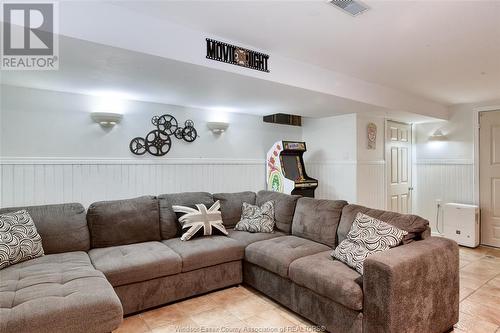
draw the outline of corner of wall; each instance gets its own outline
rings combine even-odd
[[[432,231],[436,230],[436,217],[437,209],[436,200],[440,200],[444,203],[453,202],[470,204],[474,203],[474,136],[475,126],[473,104],[452,105],[449,109],[449,119],[445,121],[439,121],[415,125],[414,183],[415,187],[414,213],[430,220]],[[430,141],[429,138],[436,129],[441,129],[447,137],[447,141]]]
[[[385,122],[384,118],[358,114],[356,118],[356,138],[357,142],[356,147],[357,151],[356,190],[356,195],[357,203],[374,208],[385,209],[385,161],[384,152]],[[377,127],[377,136],[375,149],[368,149],[367,129],[368,123],[374,123]]]

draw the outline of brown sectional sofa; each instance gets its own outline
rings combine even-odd
[[[458,320],[458,245],[447,239],[430,237],[428,222],[416,216],[392,213],[349,204],[344,201],[319,200],[265,191],[256,194],[251,192],[210,194],[203,192],[183,193],[95,203],[87,211],[79,204],[24,207],[31,213],[42,239],[45,256],[8,267],[0,271],[0,332],[100,332],[109,332],[118,327],[124,315],[244,282],[331,332],[443,332],[451,328]],[[371,256],[366,260],[363,276],[330,256],[331,250],[344,239],[358,210],[391,223],[410,232],[402,246]],[[179,226],[171,205],[211,204],[220,199],[223,219],[230,236],[208,236],[184,242],[179,239]],[[259,205],[268,200],[275,201],[276,230],[273,234],[243,232],[232,229],[239,219],[243,201]],[[0,208],[0,214],[22,208]]]

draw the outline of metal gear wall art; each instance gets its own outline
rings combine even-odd
[[[132,139],[129,146],[131,152],[136,155],[143,155],[147,152],[154,156],[164,156],[169,152],[172,144],[171,136],[190,143],[195,141],[198,136],[192,120],[186,120],[184,123],[184,127],[180,127],[175,117],[171,115],[166,114],[159,116],[154,116],[151,120],[152,124],[157,128],[148,133],[145,137],[137,137]]]

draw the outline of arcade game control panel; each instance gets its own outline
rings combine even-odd
[[[305,142],[286,141],[277,141],[267,153],[266,176],[267,174],[267,189],[270,190],[290,194],[296,194],[308,197],[314,197],[314,192],[318,185],[317,180],[307,176],[303,159],[303,155],[306,150],[306,146]]]

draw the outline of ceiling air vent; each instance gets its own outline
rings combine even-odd
[[[356,16],[368,10],[367,6],[358,1],[350,0],[331,0],[333,1],[329,1],[329,3],[337,7],[343,11],[353,16]]]

